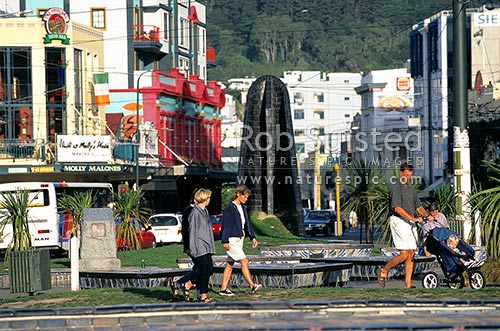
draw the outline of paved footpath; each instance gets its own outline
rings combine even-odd
[[[500,330],[500,301],[451,301],[447,302],[414,300],[386,301],[277,302],[240,302],[205,304],[181,303],[149,305],[133,305],[52,309],[0,310],[0,330],[39,330],[48,331],[77,330],[144,331],[181,330],[305,330],[313,331],[330,330]]]

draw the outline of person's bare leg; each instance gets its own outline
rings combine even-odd
[[[254,286],[254,283],[251,276],[248,265],[249,261],[248,258],[243,258],[245,259],[240,260],[241,266],[242,274],[244,278],[251,288]]]
[[[406,253],[407,258],[406,259],[404,264],[405,276],[405,288],[411,288],[412,272],[413,272],[414,262],[414,250],[407,250]]]
[[[231,263],[227,262],[224,270],[223,273],[221,285],[221,291],[227,289],[230,280],[231,274],[232,276],[233,263]]]
[[[400,255],[395,256],[390,260],[387,263],[384,267],[380,269],[380,273],[381,277],[386,277],[390,269],[395,266],[401,263],[406,260],[406,257],[405,250],[401,250],[399,254]]]

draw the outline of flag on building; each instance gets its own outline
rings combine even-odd
[[[94,73],[93,76],[94,84],[94,88],[95,102],[96,106],[101,106],[110,105],[109,87],[108,82],[108,73]]]

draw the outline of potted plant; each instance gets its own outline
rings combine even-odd
[[[1,204],[3,208],[0,211],[0,225],[3,230],[7,226],[12,226],[12,240],[8,247],[6,256],[9,266],[9,274],[11,293],[28,293],[32,294],[37,291],[45,290],[51,288],[50,262],[50,255],[48,250],[38,250],[33,247],[32,237],[30,233],[29,224],[29,215],[30,193],[28,189],[16,192],[5,192],[1,194]]]
[[[140,242],[139,238],[140,232],[136,231],[133,220],[137,220],[140,222],[145,222],[149,213],[149,209],[140,206],[140,202],[143,196],[143,192],[140,190],[136,191],[132,190],[128,190],[127,192],[114,194],[114,198],[113,215],[116,220],[120,222],[117,227],[116,235],[117,245],[119,248],[128,249],[140,249]]]

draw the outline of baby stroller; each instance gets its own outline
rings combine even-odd
[[[484,264],[486,258],[476,258],[474,248],[469,245],[464,241],[460,239],[457,247],[460,253],[456,252],[447,245],[446,241],[449,236],[453,234],[459,236],[448,228],[439,227],[430,231],[426,240],[427,250],[432,254],[434,254],[444,276],[443,283],[448,285],[451,289],[459,289],[464,287],[465,283],[464,273],[468,275],[470,287],[474,289],[482,289],[486,284],[486,276],[480,271],[480,267]],[[423,288],[437,288],[440,284],[440,279],[437,272],[429,271],[424,274],[422,281]],[[464,264],[461,259],[466,263]]]

